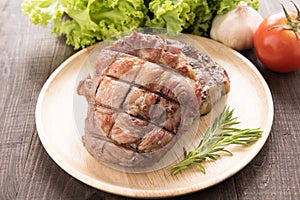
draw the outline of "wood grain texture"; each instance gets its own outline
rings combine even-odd
[[[299,170],[300,163],[299,158],[300,145],[299,141],[300,125],[299,121],[300,117],[300,90],[299,86],[300,82],[300,71],[288,74],[280,74],[271,72],[263,67],[254,57],[252,62],[256,62],[258,67],[265,78],[269,86],[273,96],[274,106],[274,120],[271,133],[267,143],[255,159],[242,171],[235,176],[236,180],[236,187],[240,197],[247,199],[253,199],[253,190],[258,191],[255,195],[259,199],[298,199],[300,196],[300,168]]]
[[[0,73],[1,84],[0,91],[0,108],[1,112],[0,117],[1,130],[0,139],[0,153],[1,157],[0,164],[0,199],[15,199],[22,181],[25,167],[31,146],[32,139],[35,134],[35,125],[34,114],[37,97],[42,86],[50,74],[63,60],[74,52],[68,47],[64,46],[64,41],[56,40],[55,36],[49,34],[49,29],[46,29],[31,25],[28,20],[23,15],[20,10],[20,5],[21,1],[1,1],[0,4],[0,27],[0,50]],[[59,54],[56,49],[60,46]]]
[[[252,160],[264,144],[269,134],[273,118],[273,105],[270,92],[263,79],[252,64],[234,51],[212,40],[190,35],[173,38],[189,44],[197,42],[202,51],[206,52],[226,69],[231,81],[231,90],[225,102],[235,109],[235,115],[239,117],[244,127],[261,127],[264,131],[262,137],[254,144],[246,150],[242,148],[235,148],[233,157],[222,157],[213,163],[206,162],[206,174],[204,175],[194,168],[175,176],[170,175],[170,167],[159,166],[160,170],[143,173],[124,173],[110,168],[98,162],[84,148],[76,130],[79,123],[84,122],[86,114],[84,110],[85,103],[78,103],[78,95],[73,95],[79,81],[85,78],[90,73],[83,73],[93,71],[94,65],[83,64],[93,53],[93,49],[98,49],[98,45],[81,51],[66,60],[49,78],[40,93],[36,108],[36,123],[39,136],[45,148],[49,154],[62,169],[83,182],[102,190],[121,195],[133,197],[149,197],[153,198],[175,196],[193,192],[216,184],[233,175]],[[210,114],[202,118],[198,130],[198,134],[194,136],[185,135],[184,138],[189,137],[194,141],[200,141],[202,134],[209,124]],[[175,164],[174,159],[179,160],[178,156],[171,158],[170,154],[159,161],[160,166],[166,158],[168,165]],[[186,147],[188,151],[195,148],[199,144],[194,142],[193,148],[189,146],[181,140],[181,144]],[[182,146],[172,149],[178,155],[182,154]],[[74,121],[74,114],[78,119]]]
[[[38,138],[35,125],[34,113],[37,97],[44,83],[52,72],[66,59],[75,52],[65,44],[64,38],[58,38],[49,34],[51,27],[43,28],[30,24],[20,11],[21,0],[0,0],[0,7],[0,142],[0,199],[118,199],[125,200],[132,199],[106,193],[88,186],[71,177],[55,164],[45,151]],[[299,189],[300,177],[300,162],[299,158],[300,146],[299,134],[300,130],[300,71],[289,74],[276,74],[266,69],[258,62],[254,52],[250,51],[241,52],[254,63],[263,75],[270,88],[273,95],[275,113],[273,127],[269,139],[255,159],[241,171],[233,177],[211,188],[188,195],[174,198],[178,200],[195,199],[300,199]],[[288,7],[292,8],[289,0],[260,0],[261,4],[260,13],[265,17],[272,12],[281,10],[279,2],[283,2]],[[299,5],[300,1],[294,0]]]

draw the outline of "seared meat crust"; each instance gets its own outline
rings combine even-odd
[[[80,82],[77,93],[86,97],[88,104],[88,111],[85,123],[85,133],[82,139],[84,146],[96,159],[112,164],[128,167],[139,167],[151,165],[162,158],[172,147],[180,137],[187,133],[194,124],[198,122],[198,117],[209,112],[212,103],[210,99],[211,93],[217,91],[217,98],[229,92],[229,78],[224,69],[208,57],[189,46],[176,41],[163,39],[159,36],[135,33],[117,41],[112,45],[102,50],[97,57],[93,77],[90,76]],[[221,88],[220,91],[213,88]]]

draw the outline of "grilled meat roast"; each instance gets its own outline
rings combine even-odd
[[[82,139],[84,146],[93,157],[105,163],[132,168],[143,167],[152,165],[163,157],[174,145],[179,138],[185,136],[198,121],[200,115],[206,114],[210,111],[213,99],[217,99],[229,92],[230,86],[228,75],[224,69],[209,57],[189,45],[173,40],[163,38],[159,36],[135,32],[130,35],[118,40],[113,44],[100,51],[95,64],[94,74],[81,81],[78,87],[78,94],[85,96],[88,103],[88,111],[85,123],[85,133]]]

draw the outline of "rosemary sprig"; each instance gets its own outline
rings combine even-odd
[[[187,168],[191,165],[196,165],[204,173],[206,173],[205,167],[202,164],[202,162],[208,160],[206,159],[216,160],[220,157],[220,153],[225,153],[229,155],[233,155],[233,153],[224,147],[234,144],[240,145],[247,146],[258,140],[258,138],[262,136],[262,131],[260,128],[250,129],[240,129],[233,126],[241,123],[237,121],[237,117],[233,117],[234,109],[230,109],[230,106],[226,106],[220,115],[208,129],[200,143],[195,150],[188,152],[188,154],[184,148],[184,159],[179,163],[172,167],[171,172],[173,175]]]

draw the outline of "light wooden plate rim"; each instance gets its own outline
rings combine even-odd
[[[219,43],[209,39],[197,36],[190,35],[191,39],[198,41],[207,53],[218,61],[223,62],[225,59],[229,64],[232,62],[236,62],[242,64],[245,69],[239,68],[240,72],[245,72],[249,73],[242,78],[246,79],[249,78],[257,80],[256,87],[260,89],[260,95],[262,95],[266,104],[263,112],[265,113],[263,131],[263,135],[256,143],[249,147],[247,151],[240,154],[244,156],[242,160],[234,164],[230,169],[211,177],[207,180],[196,183],[186,184],[180,187],[174,188],[144,188],[126,187],[109,183],[106,182],[98,178],[91,177],[91,175],[75,167],[61,155],[58,149],[51,143],[50,139],[53,139],[47,128],[56,124],[52,124],[56,122],[49,121],[45,112],[51,105],[45,103],[50,97],[53,98],[54,102],[60,102],[55,96],[55,92],[51,91],[51,86],[60,81],[67,83],[65,87],[70,88],[67,84],[74,85],[74,79],[68,80],[64,73],[72,67],[72,64],[80,58],[87,56],[96,46],[93,46],[76,53],[64,62],[53,72],[45,83],[38,98],[35,115],[36,115],[36,124],[39,137],[45,149],[52,159],[65,171],[77,179],[95,188],[111,193],[124,196],[139,198],[153,198],[177,196],[201,190],[212,186],[232,176],[246,166],[259,152],[265,143],[269,135],[272,126],[274,110],[272,96],[268,86],[264,79],[254,65],[246,58],[237,52]],[[222,51],[228,53],[228,57],[220,56],[215,52]],[[181,176],[185,176],[184,172],[179,175]],[[58,79],[63,76],[64,80]],[[62,90],[64,90],[64,86],[62,86]]]

